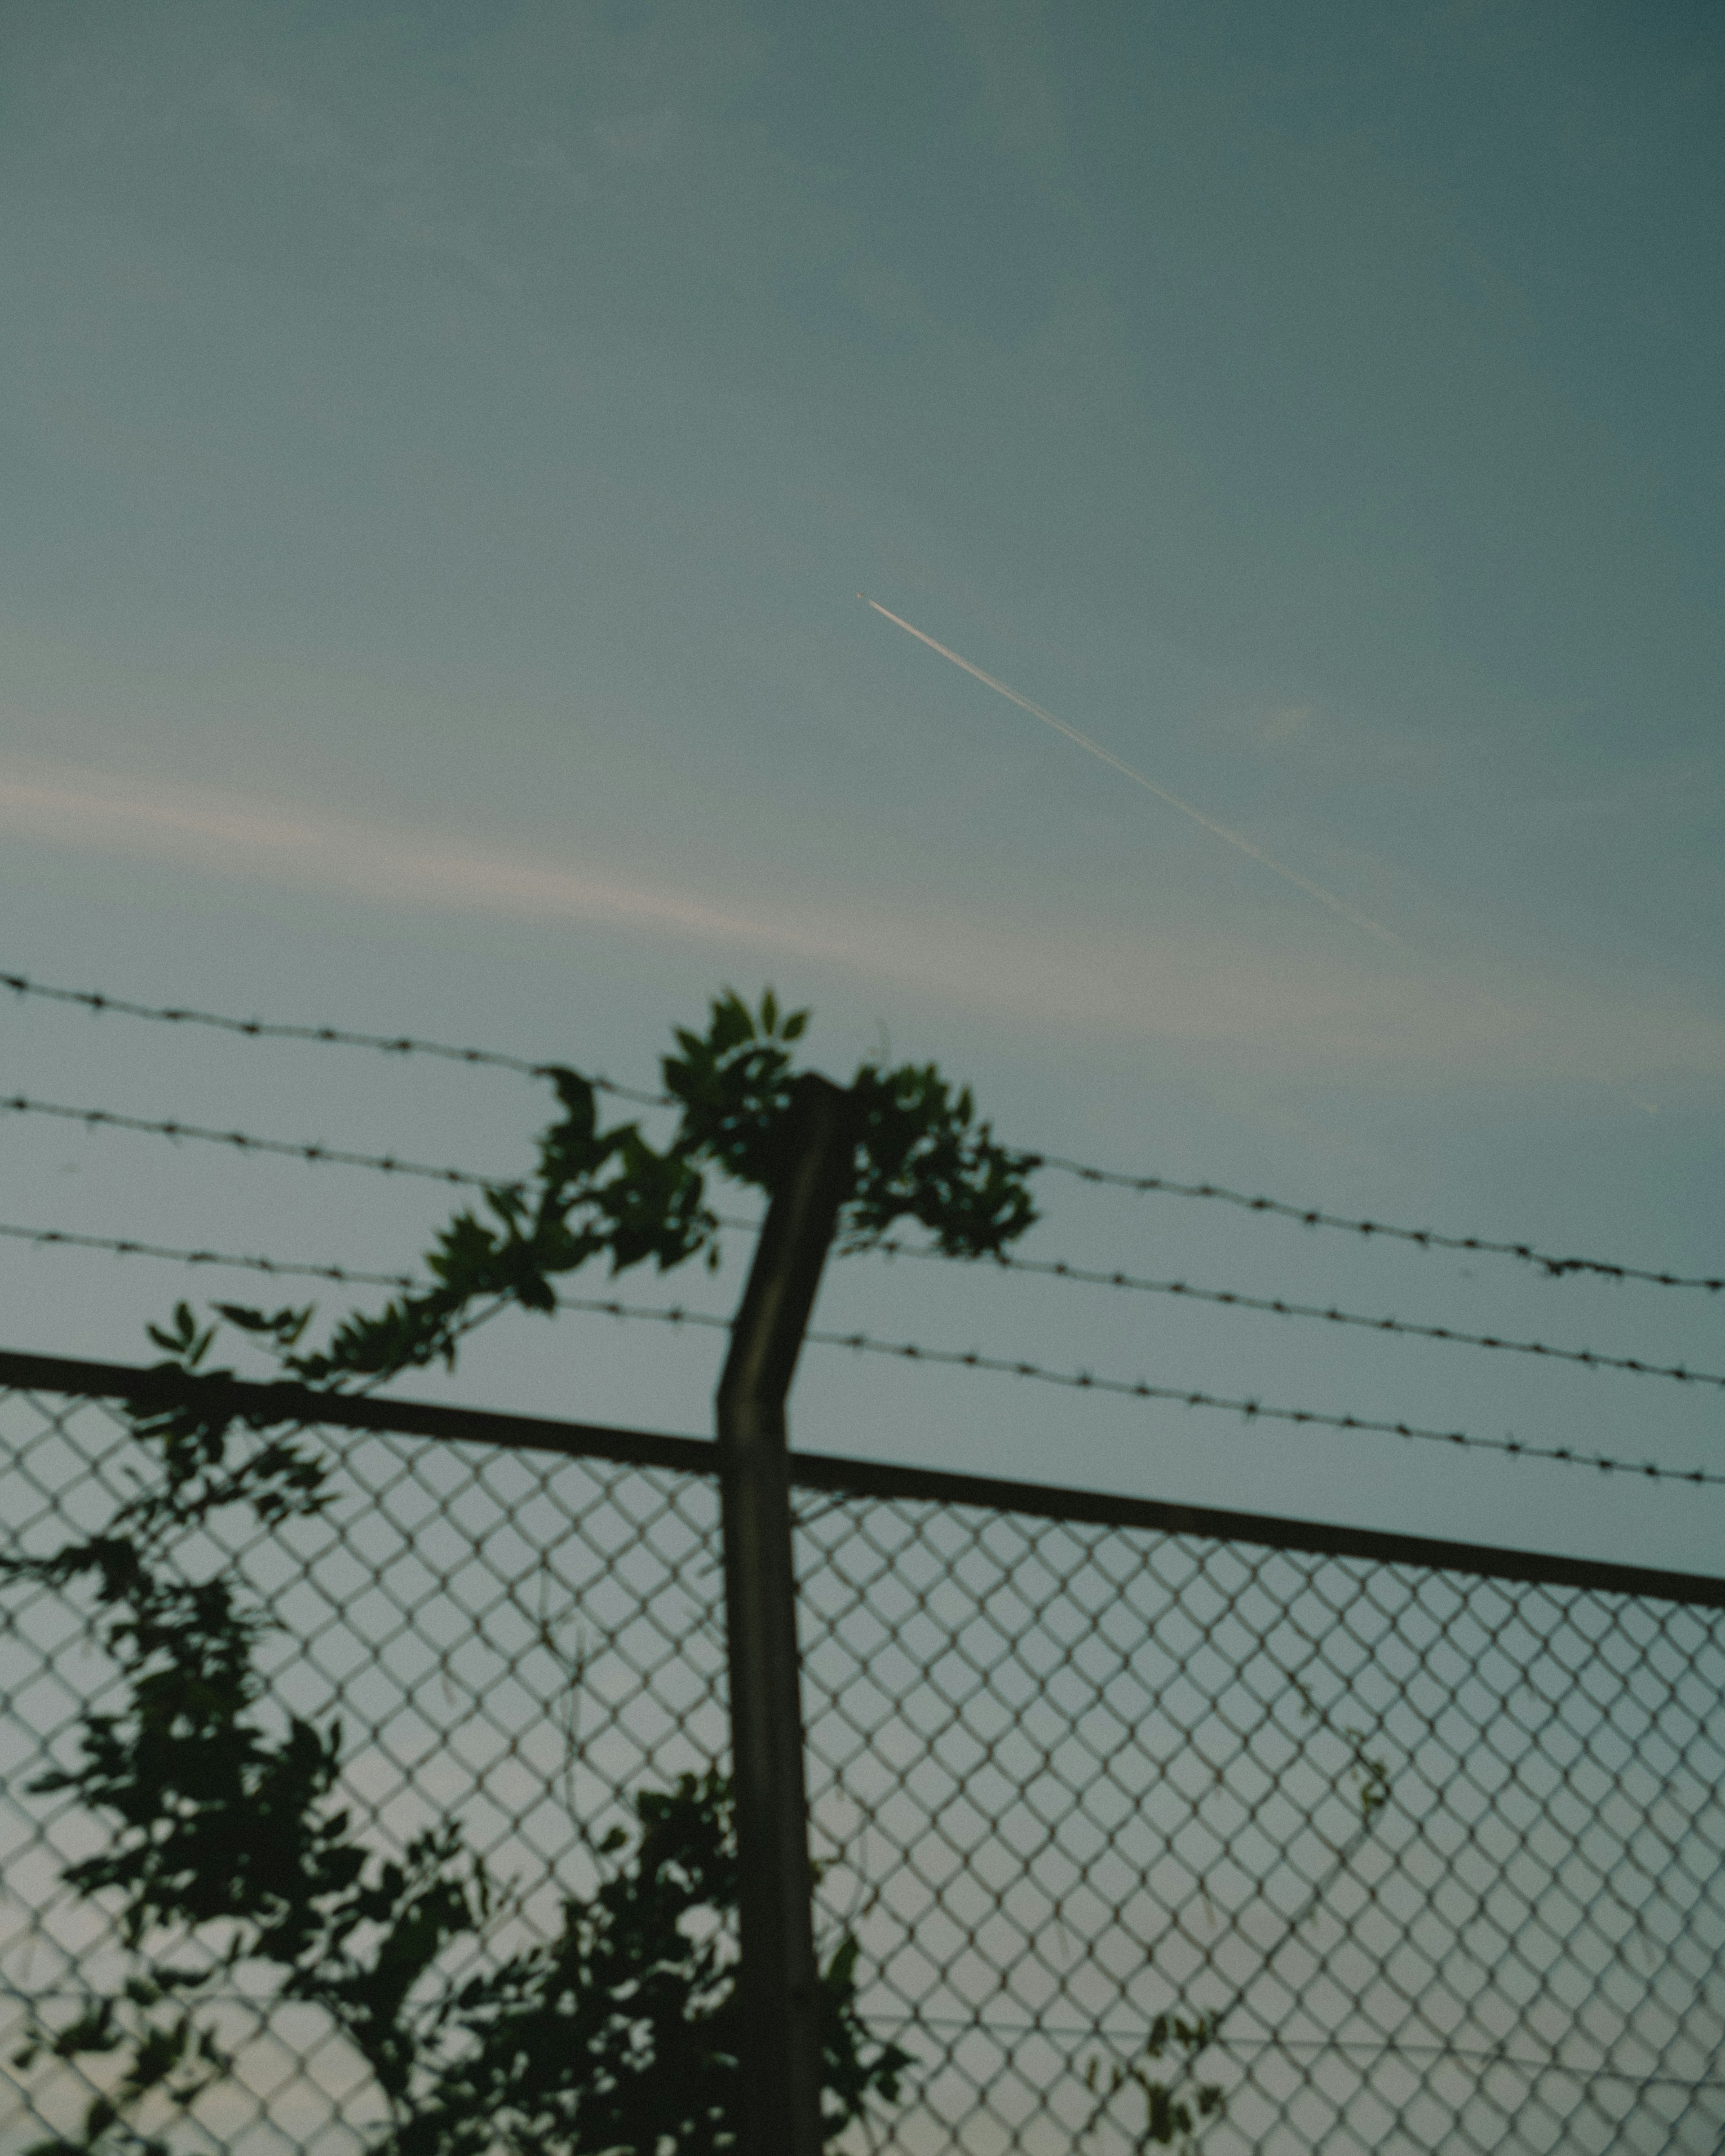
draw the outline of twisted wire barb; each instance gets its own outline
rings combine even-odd
[[[1136,1175],[1098,1168],[1052,1153],[1030,1152],[1024,1156],[1027,1166],[1054,1169],[1092,1183],[1224,1203],[1249,1211],[1373,1238],[1385,1237],[1422,1247],[1507,1257],[1540,1266],[1552,1278],[1575,1273],[1716,1293],[1725,1291],[1725,1276],[1687,1276],[1579,1256],[1558,1256],[1522,1243],[1453,1235],[1338,1215],[1261,1195],[1250,1195],[1211,1183],[1189,1183],[1153,1175]],[[497,1051],[346,1029],[241,1019],[189,1009],[151,1006],[97,992],[79,991],[37,983],[21,974],[0,973],[0,986],[16,994],[83,1007],[95,1014],[112,1014],[162,1022],[196,1024],[256,1038],[289,1039],[326,1045],[363,1046],[399,1055],[422,1055],[541,1076],[553,1066]],[[629,1086],[598,1075],[588,1081],[608,1094],[645,1106],[675,1106],[671,1096]]]
[[[1377,1419],[1277,1406],[1254,1399],[1226,1398],[1199,1390],[1096,1376],[1089,1372],[1066,1373],[1012,1358],[875,1339],[866,1333],[811,1330],[803,1336],[809,1343],[884,1355],[913,1362],[1009,1375],[1059,1387],[1238,1413],[1248,1421],[1259,1419],[1428,1441],[1659,1480],[1725,1487],[1725,1473],[1661,1467],[1652,1462],[1633,1463],[1576,1448],[1541,1445],[1508,1436],[1501,1440]],[[582,1312],[728,1331],[732,1321],[719,1315],[683,1308],[631,1305],[612,1298],[560,1298],[558,1307]]]
[[[1572,1448],[1541,1446],[1508,1437],[1498,1440],[1379,1419],[1275,1406],[1189,1389],[1052,1370],[1024,1361],[875,1339],[865,1333],[812,1330],[804,1336],[810,1343],[891,1356],[900,1359],[1016,1376],[1055,1386],[1240,1413],[1243,1417],[1444,1443],[1661,1480],[1725,1486],[1725,1475],[1633,1463]],[[39,1244],[101,1250],[121,1255],[141,1255],[188,1264],[242,1269],[281,1276],[326,1279],[345,1284],[411,1288],[419,1284],[412,1277],[195,1250],[182,1250],[132,1240],[0,1224],[0,1237]],[[716,1313],[673,1306],[639,1306],[608,1297],[562,1297],[557,1306],[577,1312],[729,1332],[732,1320]]]
[[[1088,1269],[1062,1261],[1029,1260],[997,1251],[985,1259],[1002,1269],[1062,1279],[1076,1284],[1155,1294],[1404,1336],[1568,1362],[1592,1368],[1613,1370],[1725,1389],[1725,1374],[1651,1363],[1637,1358],[1500,1337],[1387,1317],[1376,1318],[1342,1310],[1194,1286],[1184,1281],[1151,1280],[1119,1271]],[[887,1240],[875,1246],[886,1255],[967,1262],[937,1248]]]
[[[284,1261],[258,1255],[243,1255],[164,1245],[136,1239],[100,1236],[65,1230],[0,1223],[0,1238],[46,1246],[64,1246],[97,1250],[121,1256],[141,1255],[188,1265],[247,1270],[266,1275],[324,1279],[344,1285],[385,1286],[408,1290],[424,1287],[424,1281],[410,1274],[369,1271],[337,1265]],[[759,1222],[717,1215],[720,1224],[757,1233]]]
[[[523,1187],[521,1178],[497,1178],[454,1168],[439,1167],[388,1156],[370,1155],[324,1146],[262,1137],[236,1131],[226,1132],[173,1120],[144,1119],[105,1110],[81,1108],[17,1096],[0,1099],[0,1112],[42,1115],[94,1127],[111,1127],[180,1139],[221,1144],[239,1150],[297,1158],[313,1164],[352,1167],[430,1179],[446,1183],[487,1189],[517,1190]]]
[[[282,1261],[259,1255],[244,1255],[170,1247],[139,1240],[89,1235],[69,1231],[0,1224],[0,1237],[45,1246],[59,1245],[100,1250],[122,1256],[136,1255],[186,1264],[247,1270],[270,1276],[324,1279],[344,1285],[385,1286],[409,1290],[424,1284],[409,1275],[366,1271],[337,1265]]]
[[[28,997],[82,1007],[95,1014],[110,1014],[159,1022],[202,1026],[255,1038],[295,1040],[323,1045],[367,1047],[395,1055],[425,1055],[470,1065],[499,1068],[531,1076],[542,1076],[551,1065],[498,1051],[338,1028],[240,1019],[191,1009],[151,1006],[95,992],[77,991],[36,983],[19,974],[0,974],[0,985],[20,998]],[[602,1075],[589,1080],[599,1091],[644,1105],[668,1106],[668,1096],[624,1086]]]
[[[300,1159],[314,1164],[341,1166],[425,1178],[453,1185],[516,1192],[525,1187],[525,1178],[496,1178],[470,1171],[407,1161],[394,1156],[373,1156],[314,1144],[260,1137],[238,1131],[225,1132],[172,1120],[154,1121],[100,1109],[86,1109],[16,1096],[0,1098],[0,1113],[39,1114],[94,1127],[112,1127]],[[761,1220],[719,1213],[712,1216],[718,1224],[757,1234]],[[80,1238],[91,1247],[118,1248],[111,1239]],[[69,1240],[44,1231],[18,1231],[49,1240]],[[147,1245],[128,1242],[126,1249],[143,1250]]]
[[[1578,1256],[1558,1256],[1524,1244],[1451,1235],[1337,1215],[1267,1197],[1249,1195],[1213,1183],[1186,1183],[1153,1175],[1133,1175],[1103,1169],[1048,1153],[1028,1156],[1032,1166],[1052,1168],[1090,1183],[1122,1188],[1141,1194],[1158,1194],[1223,1202],[1254,1213],[1291,1219],[1307,1226],[1340,1229],[1368,1238],[1388,1238],[1412,1243],[1420,1247],[1507,1257],[1538,1265],[1552,1278],[1579,1273],[1672,1287],[1692,1288],[1715,1293],[1725,1289],[1725,1278],[1684,1276]]]
[[[1327,1307],[1077,1266],[1065,1261],[1024,1260],[1003,1251],[987,1260],[1002,1269],[1063,1279],[1076,1284],[1154,1294],[1408,1337],[1512,1353],[1585,1367],[1725,1389],[1725,1375],[1536,1342],[1517,1341],[1389,1317],[1376,1318]],[[187,1125],[130,1117],[102,1110],[84,1110],[15,1096],[0,1099],[0,1112],[42,1113],[61,1119],[208,1142],[326,1164],[405,1174],[469,1187],[515,1189],[522,1187],[466,1171]],[[295,1273],[363,1285],[412,1286],[410,1276],[346,1272],[342,1268],[286,1266],[272,1260],[171,1249],[137,1240],[74,1235],[58,1230],[0,1227],[0,1235],[26,1240],[162,1257],[185,1263],[209,1263]],[[961,1261],[938,1249],[889,1240],[873,1246],[886,1256]],[[758,1233],[759,1220],[718,1214],[719,1225]]]

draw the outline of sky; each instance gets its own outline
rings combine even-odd
[[[1,88],[0,970],[138,1000],[483,1045],[654,1084],[657,1055],[725,983],[813,1006],[812,1058],[839,1078],[885,1045],[967,1081],[1009,1142],[1104,1166],[1684,1274],[1725,1272],[1721,660],[1725,18],[1708,4],[1168,4],[670,5],[10,0]],[[1312,1432],[810,1348],[792,1403],[799,1445],[1313,1517],[1717,1572],[1725,1493],[1361,1435]],[[1719,1390],[1052,1281],[854,1257],[831,1271],[817,1323],[1122,1378],[1725,1472]],[[1725,1372],[1725,1301],[1304,1230],[1216,1205],[1091,1188],[1047,1173],[1028,1255]],[[222,1038],[8,999],[0,1090],[513,1173],[550,1099],[506,1073]],[[449,1209],[436,1188],[0,1115],[0,1224],[396,1270]],[[573,1316],[503,1320],[403,1392],[650,1429],[706,1431],[721,1336]],[[0,1247],[7,1345],[131,1361],[177,1294],[256,1296],[257,1283],[11,1241]],[[748,1254],[737,1238],[719,1276],[625,1281],[634,1301],[729,1310]],[[882,607],[1016,693],[1017,704],[892,624]]]

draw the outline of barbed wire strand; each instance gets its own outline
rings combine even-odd
[[[1158,1194],[1224,1203],[1249,1211],[1360,1235],[1409,1242],[1419,1247],[1506,1257],[1537,1265],[1554,1279],[1579,1272],[1610,1279],[1717,1293],[1725,1291],[1725,1276],[1687,1276],[1579,1256],[1558,1256],[1527,1244],[1450,1234],[1338,1215],[1261,1195],[1250,1195],[1211,1183],[1189,1183],[1166,1178],[1107,1170],[1050,1152],[1031,1152],[1022,1156],[1031,1168],[1049,1168],[1092,1183],[1122,1188],[1142,1194]],[[95,1013],[205,1026],[255,1038],[288,1039],[326,1045],[363,1046],[399,1055],[423,1055],[542,1076],[552,1065],[497,1051],[336,1028],[249,1019],[182,1008],[154,1007],[96,992],[73,990],[38,983],[18,974],[0,974],[0,986],[16,994],[77,1005]],[[672,1096],[628,1086],[602,1075],[589,1077],[597,1089],[643,1106],[675,1106]]]
[[[0,1237],[28,1240],[39,1245],[68,1245],[104,1250],[120,1255],[141,1255],[175,1260],[189,1265],[239,1268],[276,1276],[319,1278],[348,1285],[376,1285],[411,1290],[428,1285],[411,1276],[367,1272],[339,1266],[285,1262],[259,1256],[224,1255],[205,1250],[186,1250],[117,1239],[95,1238],[60,1230],[29,1229],[0,1224]],[[510,1308],[515,1298],[504,1293],[455,1322],[452,1336],[464,1339]],[[399,1373],[386,1369],[359,1383],[352,1390],[362,1395],[372,1394]]]
[[[1250,1195],[1211,1183],[1188,1183],[1153,1175],[1134,1175],[1104,1169],[1049,1153],[1027,1156],[1034,1167],[1052,1168],[1089,1183],[1122,1188],[1141,1194],[1158,1194],[1224,1203],[1256,1214],[1286,1219],[1307,1226],[1343,1230],[1366,1238],[1386,1238],[1414,1244],[1420,1247],[1507,1257],[1538,1265],[1554,1278],[1578,1273],[1664,1286],[1697,1289],[1713,1293],[1725,1291],[1725,1277],[1690,1276],[1578,1256],[1558,1256],[1527,1245],[1401,1227],[1366,1219],[1345,1217],[1266,1197]]]
[[[1060,1387],[1240,1413],[1248,1421],[1258,1419],[1442,1443],[1658,1479],[1725,1487],[1725,1475],[1632,1463],[1565,1447],[1544,1447],[1508,1437],[1501,1440],[1367,1418],[1285,1408],[1137,1381],[1098,1378],[1087,1372],[1062,1373],[1019,1360],[877,1340],[865,1333],[811,1330],[804,1336],[809,1343],[886,1355],[909,1361],[1011,1375]],[[37,1244],[100,1250],[121,1255],[145,1255],[191,1265],[243,1269],[287,1277],[316,1277],[351,1285],[373,1285],[409,1289],[422,1284],[408,1276],[376,1274],[331,1265],[307,1265],[200,1250],[179,1250],[142,1242],[0,1224],[0,1236]],[[638,1306],[608,1298],[562,1297],[557,1306],[570,1312],[729,1332],[733,1321],[721,1315],[674,1306]],[[497,1315],[501,1301],[484,1315]]]
[[[366,1047],[398,1056],[420,1055],[505,1070],[531,1076],[542,1076],[553,1065],[499,1051],[459,1046],[406,1036],[390,1036],[340,1028],[247,1019],[185,1008],[154,1007],[95,992],[74,990],[37,983],[18,974],[0,974],[0,985],[20,998],[28,997],[81,1007],[94,1014],[122,1015],[157,1022],[206,1027],[254,1038],[300,1040],[321,1045]],[[603,1075],[589,1077],[596,1089],[643,1106],[671,1106],[669,1096],[625,1086]]]
[[[1194,1286],[1185,1281],[1151,1280],[1122,1272],[1088,1269],[1062,1261],[1029,1260],[999,1251],[978,1262],[933,1248],[890,1240],[875,1246],[886,1256],[993,1265],[1004,1270],[1058,1278],[1075,1284],[1159,1295],[1399,1335],[1572,1363],[1594,1369],[1609,1370],[1725,1389],[1725,1374],[1647,1363],[1637,1358],[1484,1335],[1388,1317],[1376,1318],[1343,1310]]]
[[[119,1255],[141,1255],[192,1265],[247,1270],[265,1275],[322,1279],[345,1285],[386,1286],[409,1291],[426,1287],[429,1283],[413,1275],[369,1271],[333,1265],[283,1261],[259,1255],[244,1255],[167,1246],[135,1239],[99,1236],[65,1230],[0,1223],[0,1238],[42,1245],[85,1249]],[[758,1233],[758,1222],[718,1215],[720,1225]]]
[[[1009,1375],[1063,1388],[1236,1413],[1250,1422],[1260,1419],[1437,1443],[1656,1480],[1725,1487],[1725,1473],[1668,1468],[1649,1462],[1634,1463],[1575,1448],[1541,1445],[1507,1436],[1501,1440],[1377,1419],[1277,1406],[1259,1401],[1218,1396],[1199,1390],[1059,1371],[1020,1360],[876,1339],[868,1335],[810,1329],[804,1336],[806,1342],[923,1363]],[[721,1316],[685,1308],[630,1305],[609,1298],[560,1298],[557,1306],[574,1312],[728,1331],[732,1321]]]
[[[122,1256],[140,1255],[192,1265],[246,1270],[269,1276],[320,1279],[348,1286],[375,1286],[409,1290],[426,1285],[410,1275],[374,1272],[336,1265],[275,1260],[266,1256],[221,1253],[205,1249],[180,1249],[133,1240],[88,1235],[70,1231],[0,1224],[0,1237],[43,1246],[64,1246],[95,1250]]]
[[[524,1188],[528,1178],[500,1178],[464,1169],[405,1161],[394,1156],[375,1156],[297,1142],[277,1140],[179,1122],[140,1118],[100,1109],[89,1109],[15,1096],[0,1097],[0,1113],[39,1114],[94,1127],[108,1127],[221,1145],[238,1151],[252,1151],[303,1160],[313,1164],[346,1167],[419,1177],[463,1187],[517,1191]],[[718,1225],[758,1234],[762,1220],[716,1213],[712,1217]]]
[[[237,1131],[224,1131],[179,1122],[136,1117],[101,1109],[82,1108],[18,1096],[0,1098],[0,1112],[41,1116],[80,1123],[90,1128],[106,1127],[224,1146],[235,1150],[296,1158],[312,1164],[355,1168],[434,1180],[448,1184],[488,1189],[517,1190],[523,1187],[524,1178],[495,1178],[451,1167],[440,1167],[388,1156],[370,1155],[325,1146],[263,1137]]]
[[[1584,1367],[1725,1389],[1725,1375],[1536,1342],[1514,1341],[1390,1317],[1378,1318],[1287,1301],[1082,1267],[1065,1261],[1027,1260],[1004,1252],[992,1254],[992,1262],[1003,1269],[1063,1279],[1076,1284],[1158,1294],[1292,1317],[1570,1363]],[[82,1124],[221,1145],[235,1150],[429,1179],[459,1187],[519,1190],[523,1181],[490,1178],[472,1171],[216,1129],[168,1120],[156,1120],[17,1096],[0,1097],[0,1112],[41,1115]],[[890,1239],[874,1247],[887,1256],[952,1260],[951,1254]],[[722,1214],[716,1217],[721,1225],[757,1232],[759,1222]]]

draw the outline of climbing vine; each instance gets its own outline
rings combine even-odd
[[[341,1796],[342,1726],[304,1720],[270,1694],[257,1650],[275,1621],[235,1576],[211,1564],[208,1527],[247,1517],[266,1532],[323,1513],[344,1494],[336,1470],[303,1435],[305,1387],[336,1391],[456,1357],[465,1332],[495,1307],[554,1312],[558,1279],[598,1260],[613,1270],[716,1260],[720,1228],[707,1192],[714,1170],[771,1196],[806,1014],[725,993],[663,1065],[678,1127],[658,1148],[630,1122],[602,1129],[597,1088],[572,1068],[544,1070],[559,1108],[521,1182],[493,1188],[439,1231],[424,1260],[428,1285],[338,1321],[321,1346],[307,1344],[315,1310],[216,1304],[211,1322],[183,1304],[150,1332],[172,1381],[131,1413],[135,1488],[100,1529],[50,1553],[0,1557],[0,1583],[47,1587],[80,1603],[121,1679],[121,1704],[84,1717],[75,1758],[33,1781],[36,1793],[69,1794],[107,1829],[101,1847],[65,1867],[64,1886],[110,1908],[126,1967],[118,1984],[36,2020],[13,2065],[78,2061],[95,2087],[78,2133],[39,2143],[29,2156],[167,2156],[171,2123],[234,2071],[214,2002],[242,1976],[279,2000],[320,2007],[364,2063],[384,2116],[371,2156],[481,2156],[481,2151],[614,2149],[702,2156],[734,2145],[738,2100],[734,1991],[737,1861],[729,1786],[715,1773],[634,1795],[632,1820],[599,1845],[608,1871],[587,1896],[566,1896],[557,1936],[462,1978],[449,1948],[486,1939],[510,1897],[448,1821],[393,1853],[369,1845]],[[858,1137],[840,1247],[860,1250],[908,1216],[957,1254],[999,1250],[1031,1223],[1026,1159],[1006,1152],[934,1068],[868,1065],[855,1075]],[[844,1934],[825,1943],[820,1976],[824,2120],[829,2135],[900,2092],[907,2054],[869,2039],[855,2010],[857,1942]],[[209,1361],[224,1329],[271,1358],[278,1381],[236,1407],[232,1374]]]

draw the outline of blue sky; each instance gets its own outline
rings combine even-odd
[[[1031,1147],[1368,1214],[1688,1271],[1721,1270],[1720,290],[1725,28],[1706,5],[680,7],[176,4],[133,11],[18,0],[1,113],[4,526],[0,536],[0,833],[8,970],[152,1000],[472,1040],[648,1078],[667,1032],[726,981],[815,1005],[814,1055],[840,1076],[881,1039],[973,1082],[1004,1134]],[[1340,1437],[1333,1441],[810,1353],[795,1402],[802,1443],[1716,1569],[1714,1504],[1676,1491]],[[1719,1394],[1165,1304],[855,1260],[833,1276],[822,1319],[1052,1364],[1719,1466]],[[1725,1369],[1721,1302],[1363,1249],[1199,1207],[1048,1185],[1038,1251],[1205,1283]],[[6,1091],[510,1169],[546,1103],[506,1078],[186,1036],[8,1006]],[[365,1265],[401,1263],[439,1216],[435,1194],[11,1118],[0,1126],[7,1221]],[[715,1343],[578,1320],[493,1328],[450,1388],[463,1398],[657,1427],[705,1428]],[[182,1281],[169,1269],[18,1250],[0,1257],[13,1345],[126,1357]],[[867,610],[861,591],[920,626],[1396,938],[1371,937],[1149,797]],[[727,1307],[737,1274],[675,1292]]]

